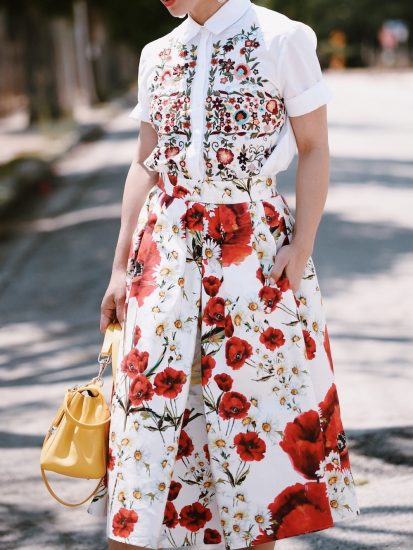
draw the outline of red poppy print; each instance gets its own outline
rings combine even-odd
[[[282,292],[276,288],[269,286],[264,286],[259,292],[259,296],[260,300],[264,303],[265,310],[267,313],[272,312],[276,309],[277,305],[282,299]]]
[[[174,505],[171,501],[167,501],[166,504],[164,517],[163,522],[169,529],[175,528],[179,521],[177,511]]]
[[[134,379],[136,375],[143,373],[147,367],[148,363],[149,355],[147,351],[140,351],[136,348],[132,348],[132,349],[123,359],[121,365],[121,371],[131,378]]]
[[[325,449],[323,435],[321,430],[319,414],[314,410],[309,410],[296,417],[293,422],[287,423],[284,433],[284,437],[279,444],[282,449],[288,454],[294,468],[308,479],[317,479],[316,472],[319,469],[320,463],[325,457]]]
[[[222,398],[219,405],[219,415],[223,418],[227,420],[235,418],[237,419],[242,418],[246,416],[251,405],[243,394],[235,391],[230,391],[223,394]]]
[[[267,225],[271,228],[275,228],[280,226],[280,220],[281,220],[279,212],[276,210],[275,206],[267,201],[262,201],[262,203],[264,207],[265,217]]]
[[[212,371],[216,363],[214,358],[210,355],[205,355],[207,356],[202,356],[201,361],[202,384],[202,385],[206,385],[208,382],[212,374]]]
[[[251,345],[247,341],[234,336],[226,341],[225,353],[227,365],[229,365],[232,369],[236,370],[241,368],[245,363],[248,358],[251,357],[253,351]]]
[[[273,526],[273,536],[276,536],[270,540],[279,540],[285,538],[294,536],[300,533],[305,533],[324,529],[333,525],[328,499],[326,495],[326,487],[324,483],[307,483],[305,484],[298,483],[288,487],[280,493],[268,507],[270,512]],[[254,544],[261,544],[259,537]]]
[[[223,298],[219,297],[211,297],[205,306],[203,320],[207,325],[215,325],[221,327],[223,327],[225,323],[225,302]]]
[[[210,510],[204,506],[199,502],[194,502],[191,504],[183,507],[180,512],[179,523],[184,527],[190,531],[195,532],[204,527],[207,522],[211,520],[212,514]]]
[[[172,480],[170,484],[170,486],[168,494],[168,500],[172,501],[176,499],[178,496],[182,487],[182,483]]]
[[[221,542],[222,538],[221,534],[215,529],[207,528],[204,530],[204,534],[203,543],[206,544],[217,544]]]
[[[138,520],[138,515],[135,510],[130,510],[126,508],[120,508],[118,512],[114,515],[112,525],[113,534],[118,537],[127,538],[131,534],[134,529],[135,525]]]
[[[138,374],[132,381],[129,392],[129,396],[130,402],[134,405],[141,405],[144,401],[148,401],[152,399],[154,393],[152,385],[148,378],[142,374]]]
[[[205,207],[199,203],[195,203],[192,207],[188,209],[183,217],[183,221],[184,221],[187,228],[191,231],[202,231],[203,227],[203,220],[205,211]]]
[[[330,387],[323,401],[319,402],[319,408],[321,412],[321,427],[323,431],[323,436],[327,456],[331,450],[332,451],[338,452],[340,456],[341,467],[349,468],[350,466],[347,446],[341,418],[340,408],[337,390],[335,383],[333,383]]]
[[[113,450],[110,446],[108,449],[107,466],[107,468],[112,471],[115,465],[115,458],[113,454]]]
[[[138,325],[135,327],[133,341],[133,346],[136,346],[138,343],[141,337],[142,332],[140,327]]]
[[[306,355],[307,359],[314,359],[316,354],[316,343],[315,341],[310,334],[308,330],[303,329],[303,333],[305,345]]]
[[[280,329],[272,327],[268,327],[260,336],[259,341],[265,345],[265,347],[273,351],[278,348],[285,344],[285,339],[283,331]]]
[[[154,382],[155,389],[155,393],[164,397],[172,399],[176,398],[178,394],[182,391],[183,386],[186,381],[186,374],[182,371],[178,371],[170,367],[166,367],[163,371],[158,373],[155,377]]]
[[[211,276],[204,277],[202,281],[205,291],[209,296],[213,297],[217,295],[221,286],[221,280],[215,276],[211,275]]]
[[[225,325],[224,323],[225,335],[226,337],[230,337],[233,335],[234,331],[234,326],[232,320],[231,315],[227,314],[225,318]]]
[[[226,373],[219,373],[221,374],[216,374],[214,377],[215,382],[216,382],[219,389],[225,392],[231,390],[233,382],[233,378],[229,375]]]
[[[177,460],[181,459],[181,458],[190,456],[194,450],[194,446],[191,438],[185,430],[181,429],[178,446],[178,449],[176,457]]]
[[[252,248],[250,242],[251,241],[252,229],[251,219],[247,203],[238,203],[240,204],[220,205],[215,209],[213,215],[209,212],[208,219],[208,234],[220,244],[221,250],[221,257],[223,266],[228,266],[234,264],[240,264],[245,258],[251,254]]]
[[[234,438],[234,443],[236,446],[236,450],[240,457],[244,461],[259,461],[263,459],[265,454],[266,449],[266,445],[264,440],[259,437],[257,433],[252,431],[244,433],[238,433]]]

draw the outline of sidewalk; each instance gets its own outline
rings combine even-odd
[[[275,550],[308,550],[411,549],[413,537],[413,436],[411,312],[412,235],[413,165],[405,138],[413,131],[413,120],[407,88],[413,84],[413,75],[376,74],[373,79],[367,72],[329,73],[326,77],[336,96],[329,108],[331,163],[331,187],[313,255],[324,299],[343,420],[347,432],[361,509],[359,518],[324,531],[277,542]],[[2,523],[1,548],[25,550],[46,549],[106,550],[104,522],[87,514],[85,508],[67,509],[50,498],[41,478],[38,463],[43,437],[67,386],[97,373],[96,356],[102,340],[98,328],[100,302],[108,281],[118,231],[123,185],[132,157],[137,135],[136,122],[127,117],[129,108],[121,109],[104,123],[104,136],[100,141],[79,144],[56,162],[57,188],[44,202],[20,213],[8,238],[0,241],[1,282],[0,287],[0,358],[2,430],[0,463],[6,484],[0,498]],[[75,500],[88,492],[92,482],[67,483],[51,476],[51,483],[62,496]],[[293,207],[294,167],[279,176],[278,186]],[[107,373],[104,389],[109,398],[110,381]]]
[[[54,178],[53,166],[56,161],[64,156],[81,142],[95,141],[102,137],[102,127],[123,108],[125,104],[132,101],[132,93],[122,98],[92,107],[80,105],[76,108],[72,118],[54,122],[42,123],[33,128],[28,128],[27,113],[22,111],[0,120],[0,212],[6,213],[11,208],[27,193],[33,190],[39,194],[47,194],[51,189]]]

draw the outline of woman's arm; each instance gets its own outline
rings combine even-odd
[[[114,255],[111,278],[101,304],[100,331],[103,333],[111,322],[124,321],[124,308],[126,293],[125,278],[131,241],[138,217],[148,192],[157,181],[158,173],[149,170],[143,165],[143,161],[147,158],[157,143],[157,134],[149,122],[141,121],[139,133],[135,155],[126,178],[122,202],[121,225]]]
[[[291,122],[296,139],[299,158],[296,179],[296,204],[295,221],[292,239],[289,245],[282,246],[275,258],[275,262],[271,275],[274,284],[281,276],[284,269],[293,291],[297,293],[308,257],[312,254],[317,231],[321,218],[327,196],[329,181],[329,152],[326,104],[306,114],[300,116],[290,117]]]

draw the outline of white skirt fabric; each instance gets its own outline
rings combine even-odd
[[[360,514],[341,415],[327,328],[317,276],[312,258],[308,259],[298,291],[294,293],[285,274],[274,284],[269,277],[277,252],[291,241],[294,219],[285,198],[277,191],[275,179],[257,176],[246,180],[216,181],[201,189],[197,183],[161,176],[158,184],[149,193],[134,232],[128,263],[126,313],[118,368],[112,393],[108,469],[102,487],[88,507],[88,513],[107,518],[107,537],[121,542],[153,548],[212,545],[232,550],[333,527],[338,522],[351,519]]]

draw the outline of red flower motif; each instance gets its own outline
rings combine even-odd
[[[272,228],[279,227],[280,225],[280,215],[279,213],[274,206],[274,205],[266,201],[262,201],[262,203],[264,207],[264,209],[266,220],[267,225]]]
[[[323,436],[321,429],[320,418],[316,410],[308,410],[295,418],[293,422],[287,423],[284,433],[284,438],[279,444],[282,449],[288,454],[293,467],[308,479],[318,479],[315,473],[319,468],[320,463],[325,457],[325,450]]]
[[[189,192],[189,190],[184,187],[180,185],[176,185],[173,189],[173,197],[177,198],[181,198],[186,196]]]
[[[268,327],[260,336],[259,340],[269,349],[273,351],[277,348],[282,346],[285,344],[285,340],[283,332],[279,329],[271,327]]]
[[[206,385],[212,374],[212,370],[214,367],[216,363],[215,359],[210,355],[206,355],[201,357],[201,363],[202,381],[202,385]]]
[[[207,528],[204,530],[204,534],[203,543],[206,544],[216,544],[220,543],[222,539],[221,534],[215,529]]]
[[[226,361],[229,366],[235,370],[239,369],[244,365],[246,360],[252,355],[253,350],[251,345],[245,340],[241,339],[238,337],[233,336],[226,341],[225,353],[226,357]]]
[[[278,279],[276,285],[280,288],[281,292],[284,292],[291,289],[291,285],[289,280],[287,276],[285,276],[283,277]]]
[[[223,165],[227,165],[231,163],[232,162],[234,158],[234,154],[233,153],[230,149],[221,147],[217,150],[216,156],[219,163]]]
[[[223,266],[227,266],[240,263],[251,254],[252,248],[250,243],[252,232],[251,216],[249,212],[247,203],[240,203],[236,204],[220,204],[208,217],[208,235],[221,244],[221,258]]]
[[[189,419],[191,412],[187,407],[184,411],[183,416],[181,427],[183,428],[188,424],[189,420]]]
[[[316,343],[315,341],[307,330],[303,329],[303,333],[306,351],[306,358],[310,360],[314,358],[316,354]]]
[[[215,374],[214,378],[219,388],[220,389],[225,392],[226,392],[232,389],[233,380],[231,376],[225,373]]]
[[[266,445],[263,439],[260,438],[256,432],[251,431],[244,433],[238,433],[234,438],[234,443],[236,446],[236,450],[242,460],[247,461],[258,461],[263,460],[266,449]]]
[[[171,501],[175,500],[179,494],[180,491],[183,485],[179,482],[172,480],[170,484],[170,486],[168,494],[168,500]]]
[[[180,150],[179,151],[179,147],[173,146],[169,147],[166,147],[165,150],[165,158],[167,159],[171,159],[169,158],[174,157],[179,154]]]
[[[221,285],[221,281],[217,277],[210,275],[212,276],[204,277],[202,281],[204,288],[206,292],[209,296],[213,297],[217,295]]]
[[[194,203],[193,206],[188,209],[182,217],[182,221],[184,222],[186,227],[191,231],[202,231],[203,227],[203,220],[205,209],[204,205],[200,203]]]
[[[234,328],[231,316],[229,313],[225,318],[225,322],[224,326],[225,330],[225,336],[228,338],[232,336],[234,332]]]
[[[112,523],[113,534],[116,536],[125,538],[129,536],[134,529],[135,525],[138,520],[138,515],[135,510],[130,510],[126,508],[120,508],[118,512],[114,515]]]
[[[222,398],[220,402],[218,411],[220,416],[225,419],[228,420],[232,418],[241,419],[239,418],[244,418],[247,414],[251,404],[244,395],[238,392],[234,391],[230,391],[223,394]]]
[[[135,263],[143,265],[141,273],[131,280],[130,297],[135,297],[139,305],[143,305],[145,298],[152,294],[157,287],[157,284],[154,278],[154,273],[160,262],[161,257],[156,242],[152,240],[153,229],[157,221],[157,217],[155,213],[150,213],[136,254]]]
[[[204,527],[206,523],[212,519],[212,514],[210,510],[204,506],[199,502],[195,502],[191,504],[183,507],[180,513],[179,521],[180,525],[193,532],[195,532]]]
[[[206,457],[208,461],[209,463],[210,461],[210,455],[208,445],[206,442],[203,446],[203,449]]]
[[[107,466],[107,467],[109,470],[113,470],[115,463],[115,457],[113,454],[113,450],[110,446],[108,449]]]
[[[155,391],[156,394],[170,399],[176,398],[178,394],[182,391],[182,388],[185,383],[187,378],[186,374],[182,371],[178,371],[170,367],[166,367],[163,371],[158,373],[155,377],[154,381]]]
[[[153,395],[153,388],[151,383],[145,375],[139,374],[132,380],[129,391],[129,399],[133,405],[141,405],[143,401],[148,401],[152,399]]]
[[[174,505],[171,501],[167,501],[166,504],[164,515],[163,524],[164,524],[169,528],[174,528],[178,523],[178,514]]]
[[[137,326],[139,325],[135,326],[133,340],[133,345],[136,346],[139,341],[141,337],[141,330],[139,326]]]
[[[312,532],[332,527],[333,523],[325,483],[312,483],[303,484],[297,483],[284,489],[268,506],[271,516],[273,529],[273,533],[270,540],[278,540],[298,535],[303,533]],[[255,545],[265,542],[265,534],[264,537],[259,536],[254,541]]]
[[[136,348],[132,348],[132,350],[126,355],[122,361],[121,366],[121,371],[129,377],[133,379],[137,375],[144,372],[147,367],[149,355],[147,351],[140,352]]]
[[[204,309],[203,320],[207,325],[215,325],[223,328],[225,321],[225,302],[223,298],[219,297],[211,297],[208,301]]]
[[[273,311],[276,309],[277,305],[282,299],[282,292],[276,288],[269,286],[264,286],[259,292],[259,298],[264,302],[265,310],[268,313]]]
[[[266,104],[266,109],[273,115],[277,115],[277,114],[279,110],[278,106],[278,102],[274,99],[270,99]]]
[[[192,440],[185,430],[181,429],[178,445],[178,449],[176,457],[176,461],[184,457],[190,456],[194,450],[194,446]]]
[[[332,383],[323,401],[318,404],[321,412],[321,426],[323,434],[326,456],[332,451],[338,452],[340,456],[341,467],[350,468],[348,449],[346,444],[345,433],[343,427],[337,390],[335,383]]]

